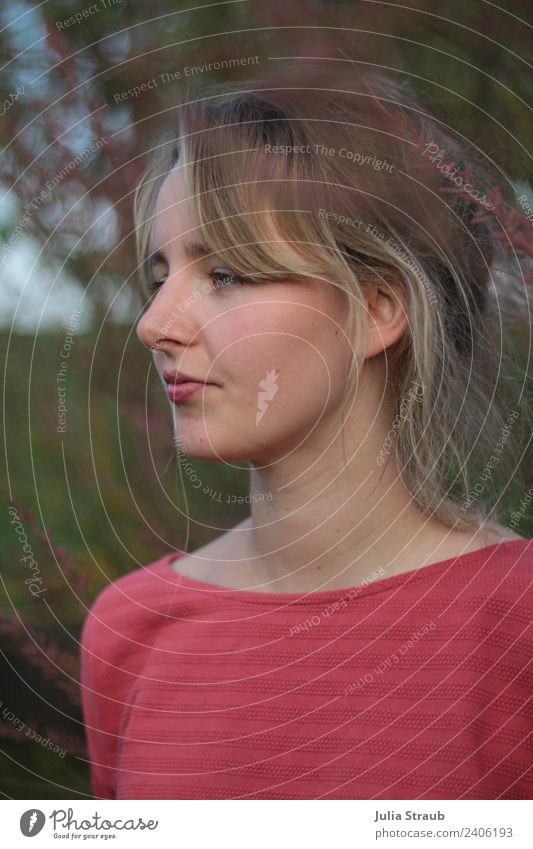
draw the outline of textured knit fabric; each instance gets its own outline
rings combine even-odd
[[[138,799],[533,799],[532,606],[533,541],[515,539],[389,578],[372,572],[358,587],[300,595],[222,588],[179,575],[170,564],[180,553],[172,552],[144,568],[133,571],[105,588],[95,601],[82,629],[82,694],[94,794],[99,798]]]

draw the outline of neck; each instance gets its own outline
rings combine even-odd
[[[403,485],[392,455],[383,466],[375,462],[386,435],[374,422],[346,441],[346,456],[341,437],[325,439],[320,447],[315,440],[312,450],[305,446],[259,468],[252,464],[250,480],[251,515],[242,525],[245,556],[265,592],[314,591],[352,586],[367,578],[377,568],[384,570],[383,578],[438,560],[437,549],[453,531],[442,523],[423,514]]]

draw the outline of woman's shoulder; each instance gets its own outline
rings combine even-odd
[[[495,621],[500,619],[503,628],[505,615],[526,622],[533,613],[533,541],[501,526],[484,527],[483,533],[475,535],[465,534],[464,538],[458,537],[445,548],[441,549],[437,562],[418,571],[417,576],[433,585],[432,596],[441,594],[443,603],[451,603],[457,617],[469,616],[471,611],[477,610]],[[407,585],[416,590],[418,584],[407,581]],[[437,580],[445,576],[444,580]]]
[[[480,557],[486,556],[487,566],[498,570],[502,563],[507,563],[512,567],[516,567],[516,573],[531,577],[531,568],[533,564],[533,539],[529,539],[502,525],[495,525],[486,527],[477,544],[474,536],[472,547],[464,549],[466,554],[471,553]]]
[[[518,614],[530,616],[533,605],[533,540],[514,534],[490,543],[485,547],[473,552],[476,563],[476,580],[470,584],[472,594],[480,593],[494,604],[512,608]]]
[[[509,567],[509,573],[526,580],[527,582],[531,581],[533,562],[533,539],[526,538],[505,527],[495,529],[494,536],[488,536],[485,541],[484,547],[479,549],[479,553],[487,553],[487,563],[497,572],[501,571],[501,565],[506,563]]]
[[[162,572],[169,559],[170,554],[166,554],[111,581],[100,591],[92,604],[105,607],[116,604],[125,599],[143,597],[147,593],[152,596],[162,581],[156,579]]]
[[[89,639],[105,639],[109,641],[134,633],[138,636],[157,625],[168,601],[169,584],[163,577],[171,555],[167,554],[151,562],[109,582],[97,595],[89,608],[82,632],[82,644],[86,644]]]

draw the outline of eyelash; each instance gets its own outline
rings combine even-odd
[[[213,271],[208,275],[212,280],[220,282],[229,278],[233,278],[234,281],[239,281],[234,284],[237,285],[245,285],[250,281],[246,278],[238,275],[228,270],[221,271]],[[151,292],[157,290],[165,282],[164,278],[160,280],[152,281],[148,284],[148,288]],[[225,288],[227,287],[219,285],[215,288]]]
[[[229,278],[233,278],[233,280],[238,281],[235,285],[244,285],[248,282],[247,278],[238,275],[228,269],[224,269],[223,271],[214,271],[209,274],[210,278],[215,281],[226,280]],[[224,288],[226,287],[220,286],[217,288]]]
[[[161,281],[151,281],[147,284],[147,288],[151,291],[157,290],[164,282],[164,280],[159,280]]]

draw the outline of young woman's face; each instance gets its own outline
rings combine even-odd
[[[185,189],[179,168],[174,168],[163,182],[154,216],[152,272],[155,280],[162,282],[136,329],[141,342],[152,349],[155,363],[162,378],[170,379],[169,396],[173,389],[172,374],[178,371],[205,384],[190,395],[185,387],[170,402],[174,413],[175,437],[185,454],[200,459],[236,460],[265,464],[279,458],[325,428],[333,435],[339,427],[339,417],[352,350],[343,330],[347,318],[345,295],[335,285],[311,277],[296,281],[246,282],[232,274],[222,257],[202,255],[201,240],[185,203]],[[269,270],[253,268],[250,273]]]

